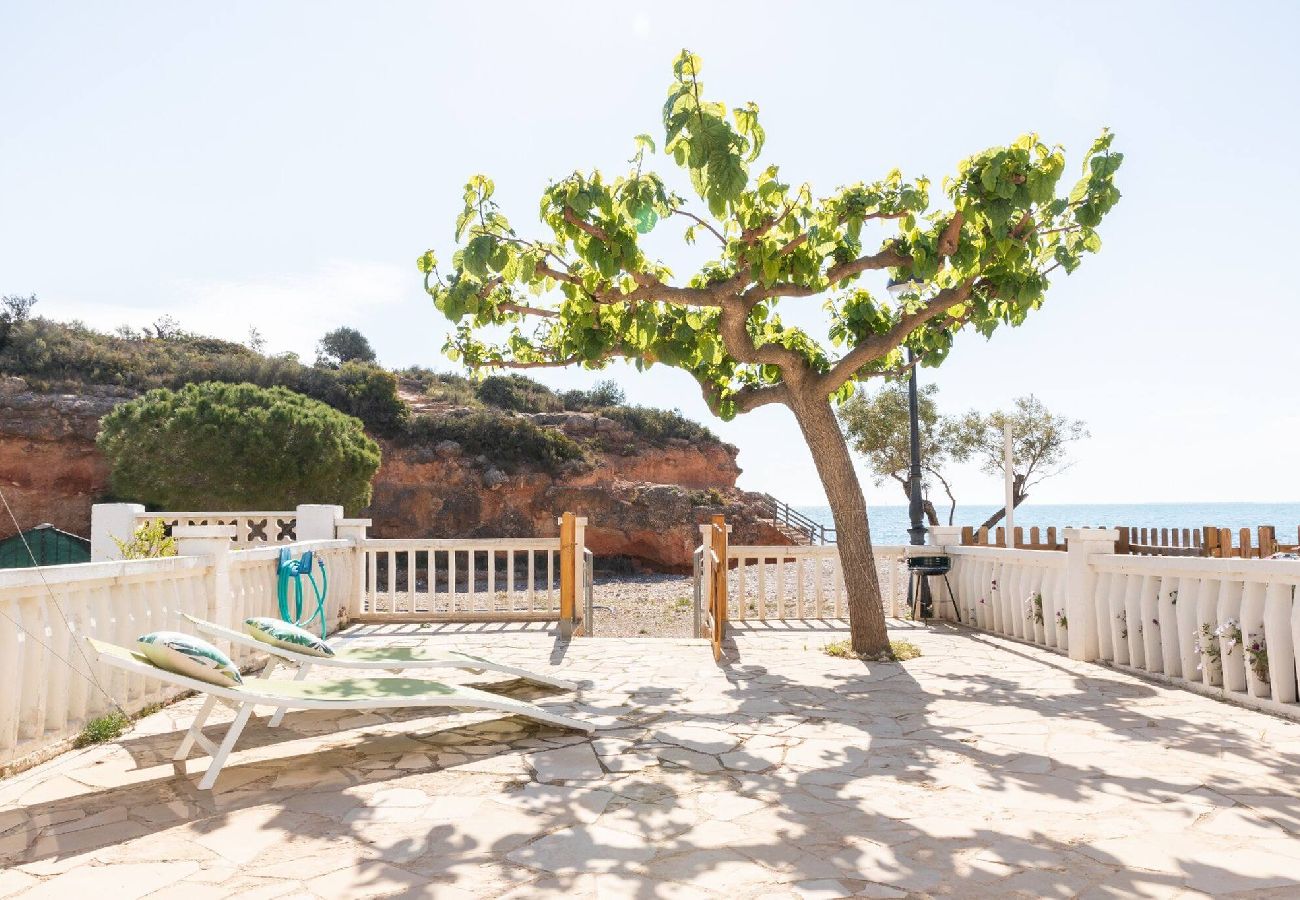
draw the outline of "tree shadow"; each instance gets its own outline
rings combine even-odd
[[[593,874],[613,880],[629,896],[656,897],[671,883],[742,894],[749,884],[836,882],[848,893],[946,893],[967,897],[1173,894],[1191,888],[1213,894],[1287,889],[1300,877],[1300,797],[1282,788],[1300,773],[1300,727],[1276,721],[1290,743],[1261,755],[1260,725],[1276,720],[1114,672],[992,642],[958,629],[933,628],[926,656],[905,664],[823,660],[800,648],[797,636],[767,647],[732,638],[720,668],[713,668],[707,645],[681,648],[637,683],[624,683],[645,647],[620,647],[629,658],[609,659],[575,641],[570,663],[605,668],[593,688],[572,699],[573,714],[601,718],[604,726],[591,738],[518,720],[489,719],[447,729],[447,716],[377,716],[382,734],[357,742],[348,733],[319,751],[232,761],[230,786],[206,796],[188,779],[166,777],[27,806],[27,820],[67,824],[69,817],[116,808],[131,810],[132,840],[194,822],[198,836],[219,834],[255,809],[269,811],[256,827],[357,853],[340,891],[420,892],[443,883],[487,894],[589,891]],[[546,785],[536,781],[522,755],[540,751],[602,760],[591,776]],[[44,844],[51,826],[42,826],[13,862],[87,851],[74,840]],[[149,762],[171,748],[179,734],[131,737],[122,744],[131,757]],[[1258,823],[1256,831],[1179,830],[1230,812]],[[289,716],[285,722],[315,740],[339,722]],[[283,739],[258,724],[241,748],[263,749]],[[422,769],[399,767],[412,753],[428,759]],[[511,690],[546,690],[522,682]]]

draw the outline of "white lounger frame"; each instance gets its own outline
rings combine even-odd
[[[438,708],[497,710],[510,714],[523,715],[545,723],[590,733],[595,729],[592,724],[549,712],[535,705],[478,692],[482,697],[468,698],[464,696],[399,698],[382,697],[362,698],[344,701],[285,697],[272,692],[255,690],[256,680],[245,682],[241,688],[227,688],[164,670],[143,661],[99,652],[93,639],[86,637],[101,662],[137,674],[162,680],[208,696],[173,756],[174,761],[184,761],[196,743],[211,756],[212,760],[198,787],[203,790],[211,789],[256,706],[273,706],[277,711],[268,725],[275,727],[288,709],[376,710],[381,709]],[[218,702],[236,711],[236,716],[219,745],[212,742],[201,732],[206,720]],[[294,679],[300,681],[306,671],[304,667]]]
[[[354,669],[376,669],[397,674],[407,669],[456,669],[476,674],[486,671],[502,674],[563,690],[576,690],[577,685],[572,682],[530,670],[465,655],[459,656],[452,654],[433,660],[360,660],[344,657],[324,657],[309,655],[266,643],[246,634],[185,614],[185,618],[199,631],[210,637],[227,640],[242,646],[269,653],[272,657],[260,675],[267,679],[275,667],[277,660],[296,668],[295,680],[303,680],[312,666]],[[270,721],[272,726],[278,725],[284,714],[280,712]]]

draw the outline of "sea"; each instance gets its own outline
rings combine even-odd
[[[1197,528],[1207,525],[1235,530],[1263,525],[1275,526],[1279,542],[1295,542],[1300,524],[1300,503],[1268,503],[1246,502],[1111,504],[1035,504],[1027,502],[1014,513],[1015,526],[1027,529],[1033,527],[1130,526],[1164,528]],[[873,544],[903,544],[908,542],[909,511],[906,505],[881,505],[868,507]],[[979,527],[1000,505],[958,505],[952,525]],[[813,520],[833,526],[830,508],[826,506],[796,507]],[[943,507],[938,513],[946,525],[947,510]]]

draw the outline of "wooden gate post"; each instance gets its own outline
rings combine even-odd
[[[716,559],[711,575],[712,579],[711,599],[713,604],[712,610],[713,630],[711,637],[715,661],[721,659],[722,653],[721,645],[724,638],[728,605],[727,564],[728,528],[724,515],[714,515],[711,520],[711,546]]]
[[[560,613],[559,628],[561,637],[567,639],[573,636],[576,625],[578,570],[576,554],[577,547],[576,536],[576,518],[572,512],[564,512],[560,519]]]

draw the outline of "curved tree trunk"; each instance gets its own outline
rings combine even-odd
[[[888,653],[889,647],[879,582],[873,555],[865,501],[846,441],[828,399],[816,397],[790,404],[811,452],[832,512],[847,595],[851,645],[854,652],[874,656]]]
[[[927,498],[922,500],[923,512],[930,526],[938,526],[940,522],[936,508],[931,500]],[[911,492],[910,485],[912,480],[910,478],[899,479],[905,496],[910,502]]]
[[[1004,506],[998,509],[976,529],[992,528],[1005,517],[1006,513],[1005,503]],[[1022,492],[1018,484],[1013,489],[1013,509],[1017,509],[1027,497],[1027,492]]]

